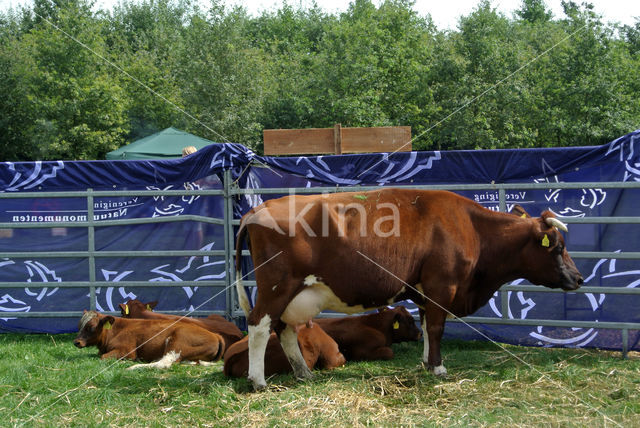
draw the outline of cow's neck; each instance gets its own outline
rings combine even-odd
[[[113,339],[113,337],[117,335],[117,333],[121,327],[120,323],[122,319],[116,318],[114,323],[111,326],[111,328],[107,329],[102,328],[97,345],[101,354],[108,352],[112,349],[109,346]]]
[[[491,289],[491,295],[502,285],[507,282],[524,277],[526,273],[523,268],[522,261],[522,251],[531,239],[531,231],[532,225],[531,220],[525,220],[509,214],[502,214],[490,212],[483,212],[477,219],[481,242],[481,252],[478,265],[478,270],[483,277],[483,282],[482,286]]]

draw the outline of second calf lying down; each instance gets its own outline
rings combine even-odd
[[[344,357],[340,352],[335,341],[323,331],[321,327],[315,324],[298,327],[298,343],[307,367],[311,370],[315,367],[330,369],[344,365],[346,361]],[[248,336],[234,344],[224,353],[224,375],[232,377],[246,377],[248,372]],[[268,341],[265,357],[265,373],[268,377],[274,374],[292,372],[292,368],[275,333],[272,333]]]

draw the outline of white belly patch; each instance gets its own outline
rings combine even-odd
[[[282,321],[291,325],[296,325],[305,323],[323,310],[327,309],[339,312],[350,314],[363,312],[373,308],[366,308],[361,305],[350,306],[340,300],[326,284],[322,282],[310,282],[317,279],[314,275],[310,275],[305,278],[304,283],[307,286],[290,302],[281,316]]]

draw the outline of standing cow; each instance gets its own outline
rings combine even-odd
[[[447,315],[466,316],[483,306],[502,284],[520,278],[552,288],[575,291],[584,281],[565,248],[560,230],[568,230],[549,210],[537,218],[495,212],[452,192],[387,188],[373,191],[300,196],[294,195],[268,201],[248,212],[242,219],[237,238],[236,268],[240,279],[240,252],[244,239],[248,237],[258,290],[255,306],[251,311],[245,289],[237,282],[239,301],[248,318],[250,368],[248,376],[256,389],[266,387],[263,370],[264,352],[271,328],[276,331],[297,377],[306,378],[311,376],[297,345],[295,326],[306,322],[324,309],[347,313],[355,313],[409,299],[419,305],[424,339],[423,361],[437,375],[447,374],[441,358],[440,343]]]

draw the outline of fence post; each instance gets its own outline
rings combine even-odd
[[[95,237],[94,214],[94,208],[93,189],[87,189],[87,218],[88,226],[87,230],[88,238],[88,253],[89,275],[90,299],[90,310],[96,310],[97,306],[96,299],[96,277],[95,254]]]
[[[504,290],[500,291],[501,311],[501,316],[504,320],[509,318],[508,314],[509,308],[509,291]],[[506,212],[506,189],[503,187],[499,187],[498,191],[499,195],[499,210],[502,212]]]
[[[235,277],[233,248],[234,243],[233,234],[233,196],[229,193],[233,184],[230,169],[225,169],[223,175],[224,197],[224,212],[223,216],[224,222],[224,236],[225,258],[225,314],[227,319],[232,319],[233,315],[234,303],[233,294],[235,281]]]

